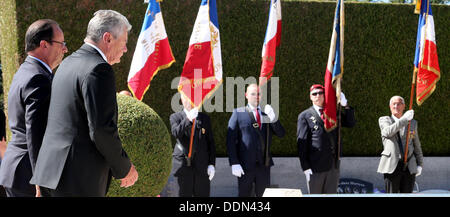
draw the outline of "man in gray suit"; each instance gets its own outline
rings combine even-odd
[[[390,100],[390,108],[392,115],[390,116],[384,116],[379,118],[379,124],[381,131],[381,135],[384,148],[381,157],[377,172],[384,174],[386,193],[411,193],[413,189],[415,181],[415,177],[421,175],[423,164],[423,155],[417,129],[417,121],[413,120],[414,112],[413,110],[409,110],[403,114],[405,107],[404,99],[400,96],[393,96]],[[406,149],[406,137],[408,129],[408,122],[411,121],[410,135],[408,144],[407,165],[404,164],[404,152]]]
[[[134,184],[138,177],[138,173],[124,150],[118,134],[117,123],[117,108],[115,78],[111,65],[120,62],[120,58],[127,49],[126,44],[131,26],[126,18],[118,12],[110,10],[101,10],[94,13],[94,17],[90,20],[84,45],[64,60],[58,69],[53,81],[47,126],[36,166],[35,172],[30,183],[41,186],[52,196],[105,196],[112,176],[121,180],[121,187],[128,187]]]
[[[34,21],[29,27],[25,36],[25,50],[28,56],[15,74],[9,90],[8,101],[8,111],[9,123],[12,134],[12,137],[3,158],[0,170],[0,185],[4,186],[8,197],[32,197],[40,195],[39,186],[31,186],[29,182],[35,170],[35,165],[41,145],[47,121],[47,116],[49,105],[52,79],[53,77],[52,70],[58,66],[67,50],[64,40],[64,35],[57,22],[48,19]]]

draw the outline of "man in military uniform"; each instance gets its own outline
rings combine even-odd
[[[339,180],[339,157],[341,153],[336,153],[343,148],[338,148],[338,135],[339,126],[329,132],[325,130],[322,116],[324,105],[324,86],[317,84],[310,87],[310,98],[313,104],[311,107],[299,114],[297,125],[297,142],[301,166],[304,172],[309,189],[311,194],[336,194]],[[341,91],[341,104],[343,108],[341,115],[342,126],[347,127],[355,126],[354,109],[347,105],[347,100]]]
[[[179,197],[210,197],[210,182],[214,176],[215,172],[215,163],[216,153],[210,118],[206,113],[199,112],[197,108],[193,108],[188,98],[182,95],[181,99],[184,107],[182,111],[174,113],[170,116],[171,130],[172,135],[176,138],[176,144],[173,153],[173,170],[179,186]]]

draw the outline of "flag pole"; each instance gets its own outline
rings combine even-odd
[[[419,69],[415,67],[414,68],[413,73],[411,90],[410,97],[410,101],[409,110],[411,110],[413,106],[414,86],[415,86],[416,82],[417,73]],[[411,119],[408,124],[408,128],[406,138],[406,146],[404,156],[404,163],[403,170],[405,171],[407,167],[407,163],[408,147],[410,131],[411,123]],[[429,1],[427,1],[426,16],[425,18],[426,20],[428,16],[429,10]],[[425,31],[424,35],[426,35],[426,30],[427,28],[425,26],[424,30]],[[419,48],[422,49],[422,56],[424,52],[423,51],[424,47]],[[425,25],[429,24],[428,23],[427,20],[425,21]],[[420,60],[418,66],[419,67],[421,67]],[[419,21],[420,23],[420,18]]]
[[[266,140],[265,149],[265,166],[269,166],[270,162],[269,153],[269,144],[270,140],[269,139],[270,125],[270,121],[269,119],[269,124],[267,126]],[[271,103],[271,81],[270,78],[267,82],[267,104]]]
[[[407,167],[407,163],[408,147],[410,131],[411,123],[411,119],[408,124],[408,128],[406,138],[406,144],[404,156],[404,160],[403,171],[405,171]],[[415,68],[413,72],[412,82],[410,95],[410,99],[409,110],[411,110],[413,105],[413,99],[414,87],[416,82],[417,68]]]

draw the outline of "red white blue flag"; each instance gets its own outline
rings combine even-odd
[[[173,55],[171,49],[166,32],[160,7],[160,3],[154,0],[150,0],[146,12],[142,28],[138,38],[136,48],[133,57],[128,78],[128,84],[129,88],[133,94],[138,100],[142,100],[143,96],[148,89],[153,78],[158,72],[160,70],[170,67],[175,60]]]
[[[435,91],[436,84],[440,78],[440,70],[438,61],[437,50],[435,35],[434,21],[430,3],[429,0],[422,0],[420,6],[420,12],[418,26],[416,46],[414,64],[417,75],[416,101],[419,106]]]
[[[222,66],[221,51],[219,27],[216,4],[216,0],[202,0],[190,40],[185,62],[178,87],[179,92],[190,100],[192,106],[199,108],[207,97],[209,98],[220,85],[222,82]]]
[[[275,64],[276,56],[276,50],[279,46],[281,42],[281,0],[271,0],[270,6],[268,23],[264,42],[262,52],[262,62],[260,76],[260,85],[269,80],[273,74]]]
[[[331,40],[327,66],[325,76],[325,96],[324,119],[324,124],[326,131],[330,131],[336,128],[337,124],[336,112],[337,105],[340,101],[341,85],[341,79],[343,75],[343,67],[344,59],[343,55],[344,41],[344,0],[337,0],[337,4],[335,14],[332,37]]]

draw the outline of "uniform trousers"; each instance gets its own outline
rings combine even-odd
[[[338,185],[340,173],[340,169],[335,167],[335,161],[333,158],[332,162],[333,161],[331,169],[327,171],[323,172],[313,172],[313,173],[310,177],[309,186],[310,190],[310,194],[336,194],[337,192]]]
[[[207,167],[200,169],[195,166],[195,162],[193,162],[192,166],[188,166],[182,165],[180,161],[176,159],[173,159],[173,166],[175,170],[174,178],[176,178],[179,188],[179,197],[210,197],[210,182],[209,177],[207,173]]]
[[[251,197],[253,184],[254,184],[256,197],[262,197],[264,192],[266,188],[270,186],[270,167],[259,164],[257,164],[255,168],[251,170],[245,170],[244,172],[245,174],[240,177],[238,177],[238,181],[239,197]]]
[[[412,193],[414,187],[415,179],[415,174],[410,174],[409,170],[407,167],[405,171],[403,171],[403,167],[404,163],[400,160],[396,168],[392,174],[384,174],[386,193]]]

